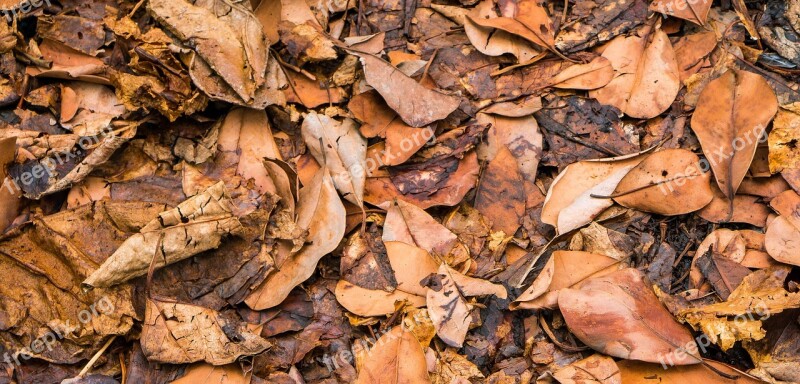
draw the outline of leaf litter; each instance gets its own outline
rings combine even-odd
[[[0,2],[10,22],[0,24],[0,257],[0,382],[18,383],[538,383],[800,383],[800,220],[800,48],[800,2],[775,0],[415,1],[192,0],[56,1]]]

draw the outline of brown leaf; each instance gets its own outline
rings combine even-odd
[[[609,60],[615,72],[614,78],[604,87],[589,92],[589,95],[604,104],[615,106],[628,116],[647,119],[657,116],[667,110],[675,99],[681,86],[678,66],[673,48],[665,32],[659,29],[644,28],[631,36],[619,36],[604,49],[602,56]]]
[[[492,0],[483,0],[486,4],[480,5],[468,15],[469,19],[479,26],[486,28],[495,28],[520,37],[544,48],[554,49],[554,26],[542,4],[536,0],[518,0],[507,3],[500,8],[498,13],[491,10],[493,4]]]
[[[475,48],[482,53],[489,56],[499,56],[505,54],[510,54],[516,57],[519,62],[526,62],[539,54],[538,50],[534,48],[532,43],[525,39],[501,29],[497,29],[479,25],[470,18],[466,16],[466,11],[463,23],[465,32],[470,41]],[[493,5],[493,1],[481,1],[471,13],[479,19],[494,15]],[[438,7],[434,3],[431,7]]]
[[[697,211],[709,204],[713,198],[710,182],[710,173],[702,171],[700,158],[690,151],[682,149],[666,149],[650,155],[628,172],[617,185],[614,191],[614,201],[623,206],[649,212],[665,215],[678,215]]]
[[[589,90],[600,88],[605,86],[614,78],[614,69],[611,62],[606,58],[602,56],[598,56],[588,63],[572,65],[560,72],[550,80],[552,87],[566,89]]]
[[[47,216],[33,218],[31,222],[4,235],[0,240],[0,274],[13,278],[13,283],[0,285],[0,295],[4,308],[0,317],[0,341],[10,350],[19,351],[37,349],[33,354],[36,358],[53,363],[75,364],[92,356],[111,335],[126,335],[139,317],[133,307],[133,291],[129,285],[81,293],[77,287],[108,255],[111,251],[165,208],[163,205],[137,202],[99,202],[93,204]],[[39,344],[45,340],[39,337],[49,333],[62,335],[47,348],[32,347],[33,343]]]
[[[312,111],[304,119],[301,130],[303,138],[309,151],[318,163],[326,165],[329,170],[335,186],[345,199],[359,206],[363,206],[363,199],[366,177],[366,158],[367,142],[358,131],[356,122],[349,118],[341,122]]]
[[[552,375],[560,384],[580,384],[584,383],[613,384],[621,384],[623,383],[619,368],[612,358],[598,354],[596,354],[571,364],[554,372]]]
[[[569,11],[569,16],[566,23],[560,30],[556,39],[556,47],[562,51],[573,52],[583,50],[612,39],[619,35],[627,32],[641,24],[647,15],[647,2],[643,0],[602,0],[598,1],[576,3]]]
[[[432,376],[432,384],[454,384],[452,383],[471,382],[468,380],[479,380],[484,379],[483,373],[479,370],[475,364],[468,360],[465,356],[458,354],[456,350],[452,348],[447,348],[439,354]]]
[[[626,384],[651,384],[656,382],[665,383],[702,383],[747,384],[757,384],[763,382],[720,362],[705,360],[705,364],[673,366],[667,361],[661,362],[663,364],[652,364],[631,360],[617,362],[621,374],[622,382]],[[722,376],[717,372],[722,372],[731,377]]]
[[[359,231],[352,235],[346,243],[342,252],[341,265],[342,279],[366,289],[386,291],[392,293],[398,286],[387,255],[387,251],[376,226],[372,225],[364,232]]]
[[[434,133],[432,129],[427,127],[422,129],[410,127],[402,121],[394,111],[390,109],[376,91],[371,91],[361,93],[353,97],[348,105],[355,118],[364,123],[360,128],[361,134],[368,138],[381,137],[386,139],[385,145],[376,147],[381,149],[377,161],[380,166],[392,166],[401,164],[407,161],[433,137]]]
[[[142,350],[149,360],[165,363],[180,364],[204,361],[214,365],[223,365],[235,362],[239,357],[258,354],[270,347],[270,343],[256,334],[246,329],[246,324],[238,323],[217,311],[193,305],[160,301],[152,299],[147,299],[145,317],[141,338]]]
[[[531,206],[533,202],[532,193],[539,188],[535,185],[538,170],[538,166],[542,156],[543,137],[539,130],[536,119],[531,116],[515,116],[489,115],[500,111],[492,108],[499,106],[495,104],[484,112],[477,115],[478,124],[491,124],[487,132],[486,139],[478,148],[479,159],[486,161],[493,161],[501,150],[506,149],[514,156],[520,174],[524,180],[525,193],[528,197],[526,206]],[[520,107],[516,107],[516,111],[520,111]]]
[[[7,166],[14,161],[16,150],[16,137],[4,138],[0,140],[0,180],[2,180],[2,185],[0,185],[0,233],[3,233],[11,224],[17,216],[20,204],[20,198],[17,191],[10,188],[11,184],[11,180],[7,178]]]
[[[661,304],[656,296],[645,282],[643,274],[636,269],[625,269],[606,276],[587,280],[577,289],[565,289],[560,292],[558,300],[559,307],[570,330],[574,334],[583,342],[596,350],[615,357],[650,362],[658,362],[659,356],[675,355],[674,364],[679,365],[696,364],[701,362],[700,357],[687,353],[676,353],[676,351],[696,351],[697,347],[691,333],[676,322]]]
[[[458,108],[460,102],[458,98],[425,87],[376,56],[356,53],[360,57],[364,70],[366,82],[374,88],[384,99],[387,105],[395,111],[405,123],[413,127],[423,127],[445,118]]]
[[[521,219],[525,212],[526,196],[523,177],[520,172],[517,161],[512,154],[506,147],[502,147],[497,153],[495,158],[491,160],[484,171],[478,187],[476,191],[475,208],[490,220],[493,224],[493,230],[503,232],[507,236],[513,236],[521,224]]]
[[[704,254],[704,255],[696,259],[696,265],[714,288],[717,295],[723,300],[727,299],[730,295],[732,291],[736,289],[742,281],[751,271],[746,267],[726,257],[717,255],[713,252]]]
[[[99,134],[109,127],[111,121],[120,116],[125,110],[111,88],[102,85],[79,82],[62,87],[60,118],[61,125],[81,136],[94,136]]]
[[[426,297],[417,295],[397,289],[390,293],[383,290],[375,290],[360,287],[341,279],[336,286],[336,297],[338,302],[349,312],[362,316],[381,316],[392,313],[396,311],[396,303],[405,301],[415,307],[424,307],[426,304]]]
[[[422,347],[413,334],[400,325],[385,334],[377,341],[375,346],[369,352],[354,384],[370,384],[374,383],[397,384],[416,384],[431,383],[428,374],[426,360]]]
[[[750,72],[735,70],[730,70],[707,85],[701,94],[690,125],[698,138],[711,166],[721,191],[729,199],[733,198],[749,168],[755,154],[756,147],[761,136],[777,111],[777,100],[773,91],[761,76]]]
[[[38,77],[77,80],[101,84],[112,85],[108,79],[107,68],[106,64],[100,59],[86,54],[69,47],[62,43],[48,39],[46,39],[38,46],[44,59],[53,63],[49,68],[44,68],[33,66],[26,67],[26,73]]]
[[[236,364],[232,364],[223,366],[215,366],[207,364],[195,364],[186,368],[186,374],[171,383],[176,384],[246,384],[250,384],[250,377],[243,372],[241,367]]]
[[[551,185],[543,206],[541,216],[541,221],[556,227],[558,233],[566,233],[589,223],[604,210],[613,205],[613,200],[593,196],[609,196],[629,171],[635,167],[645,159],[646,155],[631,155],[614,158],[583,161],[568,165],[558,176]]]
[[[557,309],[559,293],[562,289],[571,288],[590,278],[603,276],[625,267],[625,263],[614,258],[594,253],[575,251],[555,251],[539,274],[528,289],[523,292],[510,306],[511,310],[524,309]]]
[[[467,193],[473,188],[478,178],[479,167],[476,153],[470,152],[457,162],[456,168],[449,172],[450,168],[445,169],[446,177],[442,186],[436,191],[432,193],[404,193],[393,180],[389,177],[371,177],[367,179],[364,201],[377,206],[387,206],[395,199],[403,200],[414,204],[424,209],[434,206],[453,206],[459,204]],[[410,183],[409,187],[416,187],[415,183]],[[430,167],[421,167],[425,169],[434,170]]]
[[[424,296],[427,290],[421,285],[421,281],[436,271],[440,268],[440,263],[432,257],[429,253],[422,249],[412,245],[397,241],[385,241],[388,257],[395,275],[398,290],[420,296]]]
[[[299,202],[297,210],[297,225],[308,230],[310,243],[305,246],[282,264],[277,266],[278,270],[268,276],[262,284],[254,289],[245,301],[248,306],[255,310],[264,310],[278,305],[285,299],[294,287],[306,280],[313,274],[320,259],[338,246],[345,233],[346,217],[345,208],[336,192],[333,181],[327,168],[323,167],[317,173],[311,184],[304,187],[300,192]]]
[[[504,287],[487,281],[469,277],[461,274],[442,263],[437,273],[427,279],[427,300],[428,312],[435,327],[437,335],[448,345],[459,348],[463,346],[471,321],[470,311],[474,307],[466,301],[467,297],[491,294],[504,299],[507,295]]]
[[[739,193],[734,196],[733,202],[727,199],[715,184],[712,184],[713,200],[697,213],[700,217],[711,222],[718,223],[746,223],[760,227],[765,227],[770,211],[766,204],[760,202],[762,199],[758,196],[747,195]],[[740,190],[745,189],[740,187]]]
[[[649,9],[667,15],[687,20],[699,25],[705,25],[712,2],[711,0],[657,0],[650,3]]]
[[[699,307],[682,309],[677,315],[678,319],[705,333],[711,342],[716,343],[724,350],[730,349],[736,341],[745,340],[759,340],[767,336],[761,326],[764,318],[774,315],[787,309],[800,307],[800,293],[790,293],[784,289],[784,282],[790,270],[787,266],[780,266],[754,272],[745,277],[741,284],[730,294],[726,301]]]
[[[545,136],[549,149],[545,151],[541,164],[556,167],[562,170],[568,165],[577,161],[595,159],[607,157],[616,157],[640,152],[639,142],[633,143],[625,130],[620,111],[614,107],[602,104],[595,99],[576,96],[567,97],[549,97],[544,108],[534,114],[541,130]]]
[[[274,77],[278,74],[277,63],[268,56],[268,42],[260,23],[250,10],[241,6],[232,6],[215,1],[195,4],[183,0],[178,2],[156,1],[148,4],[148,10],[157,20],[197,53],[190,61],[190,68],[193,82],[212,98],[255,108],[263,108],[271,104],[282,104],[284,100],[278,91],[280,84]],[[227,8],[227,12],[217,13],[217,7]]]
[[[384,242],[400,242],[418,247],[432,254],[444,256],[451,252],[458,243],[457,236],[422,209],[413,204],[400,200],[394,200],[388,208],[384,224],[384,229],[382,238]]]
[[[779,109],[777,114],[773,122],[773,127],[768,136],[769,150],[769,160],[770,172],[774,174],[786,170],[792,170],[800,168],[800,151],[798,148],[798,142],[800,135],[800,114],[795,113],[784,109]]]
[[[201,252],[219,247],[225,237],[242,231],[241,223],[232,215],[230,199],[221,181],[207,190],[185,201],[175,208],[161,213],[143,228],[140,233],[129,238],[90,276],[81,284],[86,287],[109,287],[146,274],[155,253],[163,250],[163,258],[156,258],[153,262],[157,269],[195,255]]]

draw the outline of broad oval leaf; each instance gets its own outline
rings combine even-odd
[[[625,175],[616,187],[614,194],[614,199],[617,203],[626,207],[663,215],[677,215],[697,211],[709,204],[713,198],[713,192],[710,183],[710,172],[703,172],[699,157],[690,151],[682,149],[666,149],[650,155]]]
[[[645,28],[630,36],[620,36],[613,40],[604,50],[602,56],[609,60],[615,72],[615,77],[604,87],[590,92],[589,95],[603,104],[612,105],[630,117],[650,119],[666,111],[674,101],[681,87],[679,71],[673,48],[666,33],[659,29],[653,30]]]
[[[594,253],[578,251],[554,251],[544,268],[539,274],[529,288],[524,292],[511,304],[510,309],[514,310],[521,309],[555,309],[558,305],[559,290],[572,287],[589,278],[602,276],[613,272],[624,266],[620,261],[614,258]]]
[[[558,301],[559,307],[569,328],[582,342],[596,350],[615,357],[652,362],[658,362],[659,356],[675,356],[674,365],[696,364],[701,362],[701,358],[685,351],[697,351],[696,343],[690,332],[675,321],[670,313],[664,308],[648,285],[642,272],[629,268],[605,276],[587,280],[577,289],[565,289],[561,291]]]
[[[777,111],[778,103],[774,92],[765,79],[757,74],[740,70],[730,70],[718,78],[710,82],[701,93],[691,121],[691,128],[697,136],[713,171],[720,189],[728,199],[732,199],[749,169],[754,157],[759,140]]]
[[[459,98],[441,93],[435,90],[428,89],[390,64],[379,58],[370,54],[355,53],[360,57],[364,70],[366,82],[376,90],[384,99],[387,105],[395,111],[405,123],[413,127],[423,127],[445,118],[458,108],[460,102]]]
[[[425,354],[420,343],[413,334],[400,325],[380,337],[365,359],[355,384],[372,384],[376,383],[387,384],[423,384],[430,383]]]
[[[405,301],[415,307],[425,307],[427,298],[397,289],[391,293],[381,290],[375,290],[363,288],[350,283],[344,280],[340,280],[337,285],[335,292],[337,300],[346,310],[357,315],[366,317],[373,316],[381,316],[390,314],[396,311],[395,304],[399,301]]]
[[[612,199],[592,196],[607,196],[611,194],[626,174],[643,160],[644,156],[638,154],[614,158],[583,161],[569,165],[560,173],[550,186],[542,210],[541,221],[556,227],[558,233],[566,233],[590,223],[594,217],[613,204]]]

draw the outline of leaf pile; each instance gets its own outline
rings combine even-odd
[[[0,242],[0,383],[319,383],[546,384],[563,383],[800,383],[800,28],[800,0],[403,0],[176,0],[10,1],[0,1],[10,23],[0,23]]]

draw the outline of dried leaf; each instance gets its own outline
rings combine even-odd
[[[2,184],[0,187],[0,234],[4,232],[11,224],[17,216],[20,204],[18,193],[9,187],[11,184],[11,180],[6,178],[8,174],[6,168],[13,161],[16,150],[16,137],[4,138],[0,140],[0,180],[2,180]]]
[[[687,20],[699,25],[705,25],[712,4],[712,0],[657,0],[650,3],[649,9],[667,15]]]
[[[678,66],[673,48],[665,32],[659,29],[646,28],[631,36],[620,36],[613,40],[604,50],[602,56],[609,60],[615,72],[614,78],[604,87],[589,92],[589,95],[603,104],[615,106],[628,116],[647,119],[657,116],[667,110],[675,99],[681,86]]]
[[[677,318],[692,325],[695,329],[702,330],[709,338],[711,342],[719,344],[724,351],[730,349],[736,341],[745,340],[761,340],[766,334],[761,327],[763,318],[774,315],[787,309],[800,307],[800,293],[791,293],[785,290],[783,284],[789,271],[789,267],[781,266],[758,271],[752,273],[746,277],[724,302],[693,308],[683,309],[677,314]],[[733,321],[728,317],[734,317]]]
[[[596,350],[615,357],[656,363],[660,356],[675,354],[675,365],[697,364],[701,362],[700,357],[687,353],[675,353],[679,351],[697,351],[697,346],[690,332],[676,322],[644,281],[644,275],[636,269],[625,269],[609,275],[587,280],[577,289],[565,289],[560,292],[558,300],[559,307],[570,330],[574,334],[583,342]]]
[[[146,305],[145,319],[142,331],[141,341],[142,349],[149,360],[165,363],[179,364],[203,361],[215,365],[233,364],[240,356],[255,355],[270,347],[270,343],[256,334],[246,329],[244,324],[237,324],[231,319],[216,311],[194,305],[166,302],[148,299]]]
[[[390,293],[383,290],[378,290],[363,288],[348,282],[344,280],[340,280],[336,288],[336,297],[338,302],[349,312],[362,316],[381,316],[396,312],[396,303],[404,301],[415,307],[424,307],[426,304],[426,297],[417,295],[397,289]]]
[[[177,262],[207,250],[218,248],[225,237],[242,231],[241,223],[232,214],[230,200],[225,190],[224,184],[220,182],[207,190],[185,201],[175,208],[161,213],[143,228],[140,233],[130,237],[90,276],[81,284],[86,287],[109,287],[146,274],[154,255],[159,251],[163,252],[163,258],[156,257],[152,262],[158,268]],[[163,235],[163,241],[159,249],[158,245]]]
[[[612,358],[598,354],[595,354],[558,370],[551,375],[561,384],[597,383],[600,384],[622,384],[622,379],[619,368]]]
[[[539,274],[528,289],[523,292],[510,306],[511,310],[524,309],[557,309],[559,293],[562,289],[571,288],[590,278],[604,276],[625,267],[625,264],[614,258],[594,253],[574,251],[555,251]]]
[[[345,234],[346,217],[345,208],[336,192],[333,181],[327,168],[323,167],[318,171],[311,184],[304,187],[300,192],[299,202],[297,210],[297,225],[308,230],[310,243],[294,254],[287,260],[247,297],[246,304],[254,310],[262,310],[274,307],[281,303],[288,295],[294,287],[306,280],[313,274],[320,259],[335,249]]]
[[[310,152],[319,164],[325,164],[330,171],[335,186],[345,199],[359,206],[363,206],[363,200],[366,177],[366,158],[367,142],[358,131],[355,121],[347,119],[341,122],[312,111],[305,118],[302,125],[302,135]]]
[[[705,359],[704,364],[675,366],[669,365],[669,361],[664,361],[659,364],[652,364],[631,360],[617,362],[620,371],[623,383],[638,384],[650,384],[655,382],[672,383],[704,383],[709,382],[729,384],[757,384],[763,382],[725,364]],[[722,376],[717,372],[722,372],[732,378]]]
[[[777,114],[773,122],[773,127],[768,136],[769,150],[769,158],[770,172],[774,174],[786,170],[791,170],[800,168],[800,152],[798,148],[798,140],[800,140],[800,114],[795,113],[784,109],[779,109]]]
[[[390,64],[373,55],[357,53],[361,60],[364,70],[366,82],[374,88],[384,99],[387,105],[395,111],[405,123],[413,127],[423,127],[445,118],[458,108],[460,102],[458,98],[444,94],[438,91],[429,89],[404,74]]]
[[[506,147],[502,147],[497,153],[493,160],[491,160],[484,171],[476,193],[475,208],[492,222],[494,231],[501,231],[508,236],[513,236],[521,224],[521,220],[525,212],[526,200],[524,181],[518,166],[517,161],[512,154]]]
[[[709,83],[702,92],[698,101],[697,108],[692,118],[691,126],[698,138],[711,166],[720,189],[728,199],[732,199],[749,168],[755,154],[756,147],[767,126],[777,111],[777,100],[773,91],[761,76],[750,72],[735,70],[731,70]]]
[[[422,209],[413,204],[400,200],[394,200],[388,208],[384,224],[383,242],[400,242],[418,247],[432,254],[443,256],[448,254],[459,242],[457,236]]]
[[[612,39],[619,35],[626,33],[642,23],[647,15],[647,2],[642,0],[602,0],[590,2],[581,2],[570,8],[566,24],[560,30],[556,39],[556,47],[562,51],[574,52],[592,47],[598,44]]]
[[[355,383],[360,384],[382,383],[389,384],[412,384],[431,383],[428,374],[426,360],[422,347],[413,334],[401,326],[397,326],[382,336],[368,354]]]
[[[690,151],[682,149],[666,149],[650,155],[629,171],[617,185],[613,193],[614,201],[623,206],[649,212],[665,215],[677,215],[697,211],[709,204],[713,198],[713,194],[710,183],[710,173],[703,172],[699,157]]]
[[[439,268],[437,273],[427,279],[427,303],[429,315],[435,326],[437,335],[448,345],[458,348],[462,347],[471,322],[470,312],[473,306],[466,301],[466,297],[485,295],[491,294],[504,299],[507,295],[504,287],[482,280],[465,276],[450,268],[446,264],[442,264]]]
[[[551,185],[543,206],[541,216],[541,221],[556,227],[558,233],[566,233],[590,223],[597,215],[607,208],[613,205],[613,200],[593,196],[608,196],[612,194],[621,180],[635,167],[645,159],[646,155],[631,155],[614,158],[584,161],[568,165],[558,176]]]

